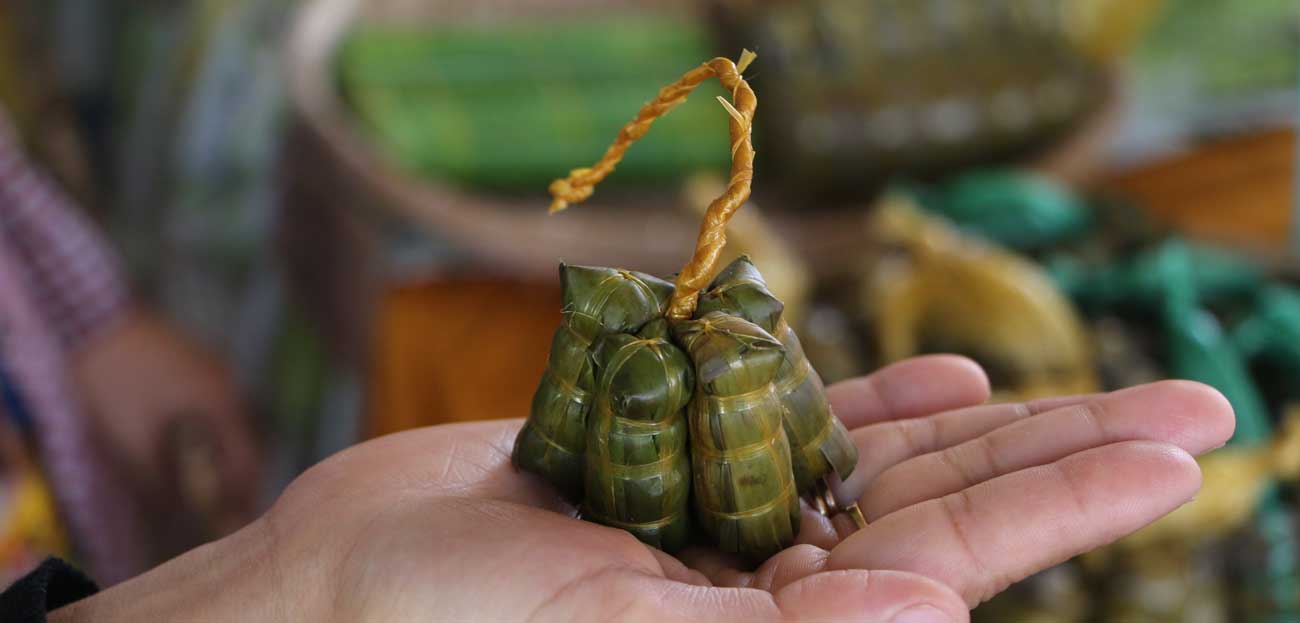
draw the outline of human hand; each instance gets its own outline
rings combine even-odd
[[[1217,392],[1192,383],[1163,383],[1100,396],[1014,405],[973,406],[987,398],[987,381],[975,365],[955,357],[926,357],[899,364],[830,389],[831,398],[863,452],[857,472],[841,487],[841,496],[866,490],[860,501],[871,525],[850,535],[809,512],[798,544],[750,572],[717,553],[698,548],[677,559],[643,545],[622,531],[572,519],[576,511],[537,478],[514,470],[509,455],[519,421],[442,426],[391,435],[342,452],[300,476],[265,516],[229,538],[196,550],[132,581],[55,613],[50,621],[205,620],[733,621],[738,620],[966,621],[969,608],[1016,580],[1134,530],[1190,499],[1200,481],[1191,455],[1221,444],[1232,432],[1231,410]]]
[[[75,353],[72,364],[89,413],[104,444],[152,515],[166,518],[168,526],[151,527],[155,536],[172,526],[179,508],[196,520],[205,524],[194,534],[167,534],[186,547],[233,531],[251,519],[257,492],[259,461],[251,425],[228,370],[214,357],[159,319],[135,310]]]
[[[828,396],[860,449],[859,465],[848,481],[834,487],[840,500],[858,500],[869,526],[857,532],[845,516],[829,520],[805,507],[798,543],[750,572],[738,561],[706,549],[687,550],[681,557],[718,586],[748,586],[771,590],[792,579],[830,570],[889,569],[921,574],[952,588],[971,609],[1027,576],[1125,536],[1189,501],[1200,487],[1200,472],[1192,457],[1224,445],[1235,427],[1231,406],[1214,388],[1186,381],[1166,381],[1099,395],[1047,399],[1027,403],[983,405],[989,391],[982,371],[968,361],[952,356],[929,356],[909,360],[828,389]]]

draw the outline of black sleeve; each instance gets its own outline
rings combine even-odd
[[[98,589],[94,582],[82,573],[64,561],[56,558],[49,558],[32,572],[20,579],[0,594],[0,623],[44,623],[48,612],[96,593]]]

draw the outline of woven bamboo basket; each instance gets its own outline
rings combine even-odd
[[[619,265],[665,274],[676,269],[690,251],[698,220],[687,208],[673,209],[684,201],[674,188],[641,193],[598,193],[588,205],[559,217],[546,215],[547,198],[544,187],[525,199],[478,194],[407,173],[371,142],[340,95],[333,66],[339,46],[358,23],[374,22],[420,23],[433,21],[463,23],[543,14],[550,18],[568,15],[580,20],[596,11],[700,11],[700,3],[620,0],[522,0],[494,2],[468,0],[416,1],[406,0],[316,0],[303,6],[295,21],[287,51],[291,95],[299,123],[289,158],[291,184],[309,186],[314,211],[336,208],[356,214],[346,217],[374,225],[377,218],[413,225],[458,250],[454,257],[480,270],[528,279],[552,279],[558,259],[580,264]],[[764,194],[761,168],[756,198],[775,230],[781,232],[819,273],[833,272],[856,259],[863,239],[861,209],[819,210]],[[1037,155],[1029,164],[1073,181],[1087,175],[1115,118],[1114,105],[1101,106],[1063,140]],[[587,162],[556,163],[558,174]],[[703,100],[686,105],[707,106],[714,103]],[[764,84],[758,83],[760,103]]]

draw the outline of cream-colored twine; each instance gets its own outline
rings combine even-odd
[[[552,214],[591,197],[595,186],[613,171],[631,144],[645,135],[654,121],[685,101],[690,92],[709,78],[716,77],[732,96],[730,103],[723,96],[718,98],[730,116],[732,164],[730,181],[724,193],[711,203],[704,217],[692,257],[677,277],[675,291],[666,315],[671,320],[689,319],[694,313],[700,293],[709,283],[726,240],[726,224],[750,196],[755,153],[752,144],[752,126],[757,104],[756,96],[741,74],[758,55],[746,49],[736,62],[723,58],[716,58],[687,73],[676,82],[661,89],[657,97],[643,107],[632,121],[625,125],[600,160],[592,166],[572,170],[568,177],[554,181],[549,188],[553,201],[549,209]]]

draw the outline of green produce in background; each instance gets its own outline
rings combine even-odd
[[[694,362],[698,384],[689,412],[696,514],[700,523],[723,551],[742,554],[760,561],[791,545],[800,525],[800,508],[792,470],[790,449],[782,419],[783,409],[774,381],[787,356],[780,342],[760,327],[740,317],[713,311],[695,320],[684,321],[675,327],[676,336]]]
[[[1116,261],[1096,267],[1060,255],[1052,260],[1051,272],[1082,307],[1097,313],[1113,313],[1120,310],[1135,311],[1158,328],[1152,332],[1163,349],[1162,359],[1169,376],[1200,381],[1218,389],[1232,405],[1238,422],[1230,446],[1240,452],[1263,451],[1275,440],[1276,432],[1269,406],[1249,366],[1253,359],[1266,358],[1286,366],[1300,365],[1300,304],[1300,296],[1291,288],[1268,283],[1261,268],[1233,253],[1187,242],[1174,236]],[[1249,620],[1272,620],[1274,616],[1288,617],[1300,612],[1300,596],[1294,584],[1300,570],[1296,555],[1298,543],[1293,515],[1280,483],[1271,478],[1262,483],[1247,533],[1260,544],[1260,560],[1242,566],[1234,603],[1244,605]],[[1210,305],[1233,309],[1247,304],[1245,313],[1228,332]],[[1228,314],[1230,320],[1241,314]]]
[[[636,332],[653,318],[662,316],[673,287],[670,283],[645,274],[606,268],[560,265],[560,277],[563,294],[563,321],[554,336],[546,369],[534,397],[528,420],[516,439],[512,458],[519,468],[541,475],[571,499],[580,499],[583,489],[588,415],[591,409],[594,381],[589,352],[594,341],[604,333]]]
[[[710,53],[713,44],[704,25],[688,17],[651,12],[632,16],[561,20],[410,27],[367,25],[354,32],[339,53],[340,84],[363,126],[398,164],[421,176],[482,189],[519,192],[541,186],[564,171],[563,163],[596,159],[603,152],[606,141],[657,88]],[[715,130],[727,117],[718,107],[691,107],[658,122],[656,136],[646,138],[620,165],[620,183],[644,185],[679,179],[702,170],[725,170],[729,145]],[[711,84],[705,86],[709,100],[724,92]]]
[[[582,506],[585,519],[627,530],[649,545],[671,552],[680,549],[689,539],[690,458],[687,448],[687,422],[685,411],[694,387],[692,366],[685,354],[670,341],[667,322],[661,318],[648,323],[638,335],[623,333],[607,335],[599,340],[593,350],[597,380],[594,408],[588,423],[585,496]]]
[[[1300,292],[1294,288],[1280,285],[1269,285],[1258,293],[1251,314],[1237,324],[1232,333],[1233,344],[1247,357],[1261,356],[1270,359],[1291,369],[1300,369]]]
[[[1268,407],[1250,371],[1247,356],[1225,332],[1219,320],[1205,306],[1208,301],[1250,294],[1262,286],[1263,280],[1259,270],[1232,255],[1170,239],[1142,253],[1128,265],[1128,296],[1109,301],[1152,306],[1158,310],[1166,351],[1166,364],[1172,377],[1200,381],[1218,389],[1231,403],[1236,417],[1236,429],[1229,445],[1240,448],[1262,448],[1274,438],[1274,428]],[[1259,595],[1258,602],[1267,603],[1276,616],[1293,616],[1299,612],[1294,580],[1300,570],[1294,552],[1298,544],[1291,514],[1280,495],[1279,483],[1270,480],[1265,486],[1254,512],[1254,532],[1266,545],[1264,564],[1245,569],[1245,592]],[[1264,306],[1251,317],[1261,321],[1271,315],[1274,322],[1288,317],[1285,298],[1265,295],[1257,298]],[[1300,325],[1291,325],[1291,332],[1300,329]],[[1122,289],[1111,288],[1112,296]]]
[[[1262,269],[1236,254],[1204,245],[1192,244],[1177,238],[1173,238],[1121,260],[1099,267],[1090,267],[1066,258],[1057,258],[1048,266],[1058,283],[1085,309],[1109,308],[1122,306],[1155,309],[1162,305],[1170,292],[1170,276],[1180,279],[1178,287],[1188,291],[1179,295],[1208,304],[1236,297],[1248,296],[1263,286],[1265,281]]]
[[[1196,275],[1199,271],[1187,246],[1178,240],[1165,243],[1153,251],[1150,278],[1159,290],[1144,293],[1158,302],[1167,344],[1167,364],[1172,376],[1199,381],[1217,388],[1232,404],[1237,423],[1231,443],[1249,445],[1265,443],[1272,435],[1270,419],[1264,400],[1250,375],[1245,360],[1228,338],[1218,320],[1202,306],[1202,297]]]
[[[1007,172],[981,172],[935,187],[906,188],[929,209],[996,243],[1041,252],[1051,277],[1079,306],[1103,321],[1133,323],[1139,327],[1126,340],[1133,349],[1154,349],[1167,376],[1200,381],[1218,389],[1232,405],[1238,422],[1229,448],[1204,460],[1208,496],[1222,490],[1224,478],[1243,477],[1242,487],[1251,486],[1250,506],[1225,512],[1214,505],[1231,504],[1230,498],[1214,497],[1201,500],[1180,518],[1192,531],[1164,539],[1159,546],[1127,539],[1107,550],[1113,555],[1109,567],[1087,570],[1107,579],[1089,590],[1099,600],[1087,620],[1106,620],[1127,616],[1160,616],[1145,609],[1162,598],[1148,593],[1171,580],[1197,592],[1197,582],[1222,582],[1233,620],[1290,620],[1300,613],[1300,592],[1294,580],[1300,575],[1299,547],[1290,492],[1268,467],[1257,473],[1233,473],[1234,457],[1255,457],[1289,450],[1275,423],[1274,411],[1295,398],[1287,380],[1300,364],[1300,290],[1270,281],[1263,266],[1236,253],[1133,226],[1122,214],[1091,216],[1089,206],[1061,189],[1018,184],[1034,177]],[[1223,569],[1191,579],[1165,573],[1169,564],[1186,566],[1225,542],[1238,550],[1229,555],[1210,554]],[[1253,363],[1268,363],[1280,383],[1269,404]],[[1015,597],[999,598],[994,620],[1002,620]],[[1061,614],[1053,605],[1037,604],[1033,617]],[[1169,611],[1191,616],[1197,606],[1186,605]],[[1113,238],[1084,237],[1089,231]]]
[[[1040,174],[1014,169],[991,169],[962,174],[951,181],[933,187],[911,186],[906,191],[915,196],[925,209],[948,218],[962,229],[1004,246],[1021,251],[1036,249],[1062,242],[1082,234],[1091,225],[1091,215],[1085,203],[1056,182]]]
[[[770,291],[758,270],[747,257],[742,256],[725,268],[701,297],[697,311],[698,315],[719,311],[740,317],[757,325],[777,338],[785,350],[785,357],[774,380],[776,393],[781,405],[783,425],[791,447],[794,475],[800,494],[815,494],[819,482],[833,471],[842,479],[851,474],[858,460],[858,452],[841,421],[831,412],[820,377],[808,361],[798,337],[782,317],[784,306]]]

